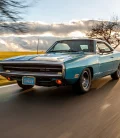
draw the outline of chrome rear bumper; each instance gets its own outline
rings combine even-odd
[[[23,71],[17,72],[18,71],[10,72],[0,71],[0,75],[7,77],[9,76],[14,77],[15,75],[15,77],[19,76],[17,77],[28,76],[41,77],[48,78],[61,78],[64,76],[62,74],[48,73],[43,73],[29,72],[21,72]]]

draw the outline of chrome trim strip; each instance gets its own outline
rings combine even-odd
[[[42,67],[30,67],[26,66],[28,67],[22,66],[21,67],[19,66],[20,67],[12,66],[5,65],[4,68],[9,68],[20,69],[18,68],[22,69],[20,68],[25,69],[29,69],[27,68],[31,69],[35,68],[33,69],[39,69]],[[45,68],[46,67],[44,67],[41,68]]]
[[[58,74],[46,73],[41,73],[27,72],[16,72],[18,71],[14,72],[2,72],[1,70],[0,75],[5,76],[29,76],[40,77],[44,77],[49,78],[47,77],[52,78],[53,77],[58,78],[62,78],[62,74]]]
[[[62,62],[54,62],[48,61],[50,62],[46,61],[38,61],[40,60],[36,61],[7,61],[3,60],[5,61],[0,61],[1,66],[2,65],[7,64],[5,65],[9,64],[13,65],[14,64],[32,64],[41,65],[39,64],[48,65],[61,65],[64,63]]]
[[[65,66],[63,62],[62,67],[62,75],[64,79],[65,77]]]
[[[45,67],[38,67],[40,68],[36,67],[21,67],[9,66],[5,65],[4,68],[6,68],[10,69],[8,68],[13,69],[32,69],[37,70],[41,69],[52,70],[60,70],[62,68],[55,68],[57,67],[53,68],[55,67],[51,68],[47,67],[49,68]]]

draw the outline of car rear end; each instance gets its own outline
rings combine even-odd
[[[46,63],[42,62],[30,61],[2,61],[4,62],[0,62],[0,75],[1,75],[5,77],[9,80],[13,80],[22,81],[23,85],[31,85],[48,86],[53,86],[64,85],[65,68],[63,63],[45,62]]]

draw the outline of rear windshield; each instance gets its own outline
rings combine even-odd
[[[56,51],[55,52],[63,51],[70,52],[68,51],[75,52],[81,52],[79,51],[88,52],[94,52],[94,48],[93,41],[91,40],[62,40],[64,41],[59,41],[56,43],[54,45],[48,52],[54,51],[52,52]]]

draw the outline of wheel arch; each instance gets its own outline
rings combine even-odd
[[[91,75],[92,80],[94,76],[93,77],[94,71],[92,67],[88,67],[86,68],[90,69]]]

